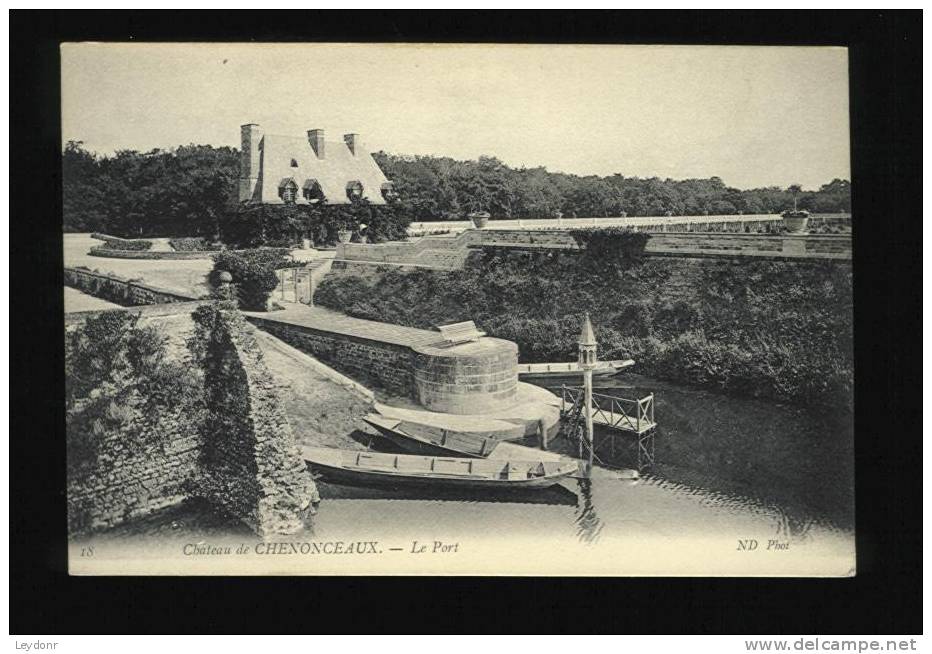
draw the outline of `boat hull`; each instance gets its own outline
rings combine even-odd
[[[559,476],[520,480],[471,479],[454,477],[430,477],[407,475],[396,473],[384,473],[373,471],[356,471],[310,462],[312,469],[320,474],[325,481],[355,485],[376,485],[384,487],[410,486],[417,487],[438,487],[458,489],[476,489],[513,490],[548,488],[558,484],[573,473],[568,472]]]
[[[572,377],[583,373],[577,364],[569,364],[519,364],[518,374],[520,379],[543,379]],[[593,376],[598,378],[611,377],[634,365],[634,360],[614,360],[600,362],[592,372]]]
[[[407,485],[465,489],[527,489],[552,487],[579,470],[575,461],[549,461],[527,460],[495,461],[454,457],[430,457],[410,455],[397,455],[379,452],[339,450],[320,448],[302,447],[303,458],[317,474],[327,481],[352,485],[372,485],[394,487]]]
[[[476,439],[476,443],[471,443],[460,434],[456,440],[462,447],[455,449],[430,440],[423,436],[407,433],[389,425],[391,421],[382,422],[377,418],[370,416],[362,419],[368,424],[373,427],[385,438],[410,453],[431,456],[447,456],[485,458],[497,447],[497,442],[493,439]]]

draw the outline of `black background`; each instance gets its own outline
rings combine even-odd
[[[10,12],[11,57],[10,134],[11,346],[11,633],[207,633],[252,630],[263,633],[351,632],[614,633],[921,633],[921,101],[921,12],[908,12],[471,12],[93,12]],[[61,220],[59,42],[76,41],[375,41],[842,45],[849,47],[851,110],[855,280],[856,406],[879,410],[856,412],[857,577],[848,579],[296,578],[72,578],[67,575],[66,551]]]

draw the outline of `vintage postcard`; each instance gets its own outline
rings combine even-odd
[[[226,575],[855,576],[851,206],[847,49],[834,47],[409,44],[66,43],[61,46],[62,150],[69,564],[71,575]]]

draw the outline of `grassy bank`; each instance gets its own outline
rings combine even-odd
[[[853,379],[850,265],[831,262],[797,262],[663,258],[648,257],[636,266],[594,269],[587,256],[516,255],[484,253],[473,257],[464,270],[448,272],[421,270],[408,273],[389,271],[374,280],[350,275],[326,277],[316,293],[314,302],[358,317],[420,327],[471,319],[489,334],[517,341],[523,362],[574,360],[581,313],[590,310],[597,330],[600,358],[632,357],[638,361],[638,371],[654,377],[736,395],[822,407],[843,412],[851,411]]]

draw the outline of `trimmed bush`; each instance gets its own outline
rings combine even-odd
[[[251,250],[233,251],[222,251],[213,256],[214,266],[211,276],[211,282],[216,285],[217,272],[226,271],[232,275],[240,308],[245,310],[260,311],[266,310],[269,297],[278,284],[277,269],[290,266],[293,262],[285,257],[289,250],[282,248],[264,248]]]
[[[216,251],[220,250],[220,245],[207,243],[205,238],[201,237],[170,238],[169,243],[174,250],[181,252],[204,251]]]
[[[149,250],[152,245],[151,241],[140,239],[128,239],[97,233],[93,233],[92,238],[104,241],[104,245],[98,246],[99,249],[107,249],[123,251],[138,251]]]

